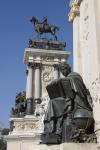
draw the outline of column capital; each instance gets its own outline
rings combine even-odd
[[[41,63],[34,63],[33,66],[33,68],[37,69],[41,69],[42,65]]]
[[[28,62],[27,66],[30,67],[34,66],[33,65],[33,63],[29,62]]]
[[[33,64],[29,62],[27,65],[26,74],[27,76],[30,68],[31,70],[33,68]]]
[[[80,15],[80,5],[82,1],[83,0],[71,0],[70,3],[70,9],[71,7],[70,11],[68,15],[69,21],[73,21],[75,17]]]

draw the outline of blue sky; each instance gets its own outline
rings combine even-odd
[[[0,119],[3,123],[3,127],[9,127],[9,115],[11,107],[14,106],[15,97],[18,92],[25,90],[26,84],[26,76],[25,71],[26,67],[23,63],[23,59],[24,49],[29,46],[28,45],[28,39],[36,37],[36,33],[35,33],[32,25],[29,20],[33,15],[37,17],[41,21],[43,16],[48,16],[48,23],[57,25],[60,29],[59,33],[57,35],[59,40],[64,41],[68,44],[67,45],[66,49],[72,53],[72,44],[73,43],[72,38],[72,24],[68,22],[68,17],[67,17],[69,10],[69,1],[71,0],[8,0],[10,1],[4,0],[0,0]],[[72,66],[72,54],[71,55],[69,61],[69,62]]]

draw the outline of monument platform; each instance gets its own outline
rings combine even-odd
[[[49,146],[45,145],[37,145],[33,148],[36,150],[95,150],[100,149],[100,144],[95,144],[91,143],[89,144],[85,144],[77,143],[79,144],[75,143],[76,144],[72,143],[64,143],[66,144],[56,145]]]
[[[81,143],[66,143],[58,145],[37,145],[33,143],[32,142],[31,140],[27,141],[23,140],[23,143],[22,141],[20,142],[18,141],[17,143],[17,141],[12,143],[12,141],[10,144],[10,141],[7,147],[9,148],[6,150],[14,150],[12,149],[17,150],[23,150],[21,149],[26,150],[99,150],[100,148],[100,144],[88,143],[83,143],[85,144]]]
[[[54,62],[54,64],[56,64],[58,60],[56,59],[59,59],[59,63],[63,58],[65,62],[68,58],[70,54],[69,52],[64,50],[65,51],[60,51],[54,50],[50,49],[52,50],[41,49],[31,48],[26,48],[24,54],[24,63],[27,64],[29,62],[40,63],[45,64],[49,64],[50,66],[50,63]]]
[[[36,48],[42,49],[51,50],[49,49],[61,51],[65,50],[66,44],[65,42],[55,41],[57,40],[51,40],[53,39],[50,40],[46,38],[39,38],[37,39],[30,39],[29,42],[29,48],[34,48],[38,49]]]

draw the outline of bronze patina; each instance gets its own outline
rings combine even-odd
[[[44,19],[40,22],[38,20],[34,15],[30,21],[34,24],[34,28],[36,32],[40,35],[42,35],[44,33],[51,33],[53,37],[53,40],[57,40],[56,31],[60,30],[59,29],[57,26],[53,25],[49,25],[47,21],[47,17],[46,16],[42,18]]]
[[[86,143],[92,142],[96,142],[96,137],[94,131],[94,127],[93,110],[92,105],[90,102],[91,96],[89,91],[86,87],[83,81],[81,76],[78,73],[72,72],[70,66],[67,64],[63,64],[59,65],[60,72],[66,77],[64,78],[60,78],[51,82],[51,83],[46,86],[50,100],[45,114],[44,123],[44,132],[41,137],[41,142],[45,144],[58,144],[67,142]]]

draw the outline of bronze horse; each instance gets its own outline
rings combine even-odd
[[[47,22],[47,18],[45,16],[45,20],[44,18],[42,22],[40,22],[36,19],[37,18],[33,16],[31,20],[30,20],[34,25],[35,31],[40,35],[42,35],[44,33],[51,33],[53,36],[54,40],[57,40],[56,31],[60,29],[58,27],[53,25],[49,25]]]

